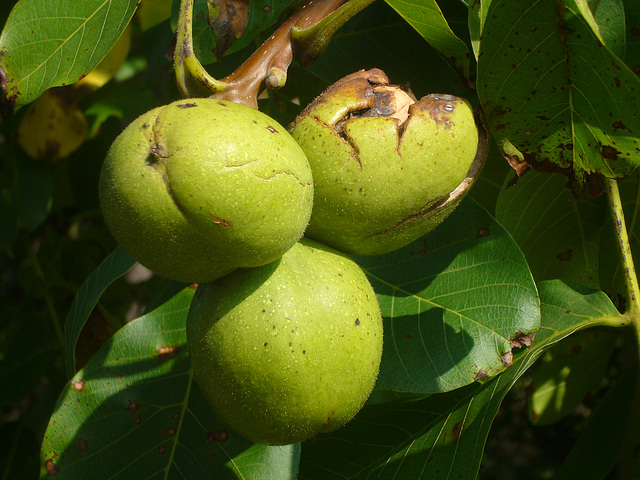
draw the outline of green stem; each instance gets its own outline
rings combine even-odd
[[[176,46],[174,56],[174,69],[176,76],[177,85],[183,97],[205,97],[222,90],[226,87],[225,83],[221,82],[210,76],[195,55],[193,45],[192,23],[193,19],[193,4],[194,0],[181,0],[180,10],[178,20]]]
[[[614,223],[618,246],[621,257],[621,261],[629,305],[623,314],[630,322],[633,327],[636,348],[634,357],[632,361],[637,362],[640,357],[640,289],[631,251],[631,247],[618,184],[615,179],[604,179],[605,187]],[[635,478],[634,469],[636,448],[638,448],[638,431],[640,431],[640,377],[635,386],[635,396],[629,418],[623,451],[620,460],[618,474],[622,480],[630,480]]]
[[[614,179],[605,179],[605,186],[613,219],[616,233],[618,247],[620,252],[625,284],[629,303],[625,313],[632,321],[638,337],[640,347],[640,287],[638,283],[638,279],[633,260],[629,238],[623,208],[617,181]]]

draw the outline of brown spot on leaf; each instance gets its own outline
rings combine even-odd
[[[621,82],[619,78],[615,77],[614,78],[614,82],[616,87],[619,88],[620,88],[621,84]]]
[[[564,262],[568,262],[572,259],[573,249],[569,249],[565,251],[559,253],[554,257],[558,260]]]
[[[463,423],[459,422],[452,427],[451,432],[452,442],[455,443],[459,440],[461,432],[462,432],[462,424]]]
[[[222,443],[226,442],[228,439],[228,433],[226,429],[221,430],[209,432],[205,441],[205,444],[208,445],[215,441],[215,442]]]
[[[360,321],[359,318],[356,318],[355,323],[354,321],[355,326],[359,326],[360,325]]]
[[[278,133],[278,132],[275,128],[271,126],[267,126],[266,128],[272,133]]]
[[[177,431],[175,427],[169,427],[168,431],[167,432],[169,436],[173,436],[175,435]]]
[[[482,369],[479,369],[479,370],[476,374],[473,379],[473,381],[476,381],[482,378],[488,377],[488,375],[486,371]]]
[[[173,420],[178,420],[180,417],[180,412],[177,412],[173,414],[172,417]]]
[[[422,256],[426,254],[428,250],[428,245],[426,239],[427,238],[423,238],[423,246],[417,253]]]
[[[480,227],[477,232],[476,238],[482,238],[490,235],[490,229],[487,227]]]
[[[245,31],[249,20],[249,0],[219,0],[212,3],[216,6],[215,15],[209,16],[209,23],[215,38],[217,60],[221,60],[225,52]]]
[[[518,348],[529,347],[532,345],[536,335],[535,331],[526,334],[519,330],[514,336],[512,336],[510,340],[511,348]]]
[[[166,446],[165,445],[161,446],[158,450],[158,454],[164,454],[166,451]]]
[[[45,468],[48,476],[54,476],[59,472],[59,468],[55,465],[52,459],[48,459],[45,463]]]
[[[195,103],[185,103],[183,104],[177,104],[176,106],[180,109],[185,109],[190,108],[197,107],[197,104]]]
[[[142,416],[138,415],[134,418],[134,424],[139,425],[141,424],[141,417]]]
[[[601,147],[602,157],[609,160],[618,160],[618,156],[621,152],[615,148],[611,146],[607,145],[602,145]]]
[[[512,168],[513,168],[518,176],[519,177],[528,171],[531,167],[526,160],[521,160],[515,155],[504,155],[504,157]]]
[[[620,120],[617,121],[612,124],[614,131],[617,130],[621,129],[622,130],[628,130],[628,129],[624,123]]]
[[[78,452],[83,452],[88,450],[88,443],[86,439],[81,438],[77,440],[76,444],[76,448]]]
[[[173,358],[180,352],[180,348],[176,346],[165,346],[157,349],[156,353],[161,361]]]
[[[501,355],[501,360],[504,366],[504,367],[508,367],[512,365],[513,361],[513,354],[510,350]]]
[[[140,406],[138,402],[134,400],[129,400],[127,405],[126,410],[129,411],[133,414],[135,414],[139,408]]]
[[[84,388],[86,384],[83,380],[79,380],[72,383],[72,389],[73,387],[74,391],[79,392],[83,391]]]

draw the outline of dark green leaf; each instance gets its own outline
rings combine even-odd
[[[483,29],[478,64],[478,94],[485,110],[490,127],[505,151],[541,168],[564,169],[564,172],[582,182],[584,173],[599,173],[609,177],[621,177],[631,172],[639,163],[640,140],[633,135],[640,130],[640,79],[600,41],[583,18],[556,0],[524,0],[520,1],[494,0],[491,4]]]
[[[439,6],[435,0],[415,1],[385,0],[395,10],[431,45],[458,71],[463,78],[469,78],[469,53],[466,45],[451,29]]]
[[[500,153],[495,143],[491,141],[489,152],[487,158],[478,178],[474,182],[469,195],[491,214],[495,216],[496,206],[497,201],[505,183],[506,178],[512,179],[516,175],[514,171]]]
[[[592,396],[599,390],[612,353],[619,335],[609,330],[601,329],[590,329],[572,335],[545,353],[534,375],[529,402],[529,416],[535,425],[545,425],[557,422],[577,407],[588,394]]]
[[[627,369],[591,414],[585,429],[556,476],[554,480],[599,480],[604,479],[615,464],[618,458],[626,437],[624,433],[627,428],[633,403],[634,394],[637,387],[637,376],[638,368],[635,364]],[[637,434],[632,434],[632,438],[637,438]]]
[[[635,0],[624,0],[626,31],[626,54],[625,59],[627,64],[632,71],[638,75],[640,75],[640,3]]]
[[[310,69],[313,74],[324,81],[327,85],[360,69],[380,68],[389,76],[391,83],[409,85],[418,98],[430,93],[447,93],[460,96],[466,96],[470,94],[467,86],[462,83],[461,78],[447,63],[423,38],[384,2],[374,2],[344,25],[333,37],[326,51]],[[321,92],[314,92],[316,96]]]
[[[585,194],[576,199],[566,185],[566,178],[558,174],[546,174],[530,171],[519,179],[515,185],[508,187],[506,181],[499,196],[496,208],[496,218],[512,235],[522,250],[537,281],[560,278],[575,281],[594,288],[599,287],[598,270],[599,241],[607,210],[605,198],[589,199]]]
[[[73,480],[119,478],[144,479],[233,479],[240,478],[285,480],[294,478],[298,468],[299,444],[277,447],[251,444],[227,429],[215,416],[193,379],[186,344],[185,321],[194,290],[185,289],[171,300],[152,312],[128,324],[116,333],[63,390],[46,432],[41,452],[42,476],[46,477],[47,471],[56,473],[56,478]]]
[[[134,266],[135,260],[118,246],[85,281],[78,291],[68,314],[65,327],[65,356],[66,370],[69,377],[75,375],[75,350],[77,341],[89,315],[95,306],[103,292],[111,283],[125,274]]]
[[[542,313],[542,324],[533,345],[515,356],[513,365],[501,374],[486,380],[448,393],[432,395],[422,400],[384,403],[367,407],[347,426],[331,434],[318,436],[317,441],[303,446],[301,463],[300,480],[367,479],[452,479],[471,480],[476,478],[482,457],[483,448],[493,420],[505,395],[517,380],[547,349],[576,331],[592,326],[615,323],[618,317],[615,309],[604,293],[571,286],[559,281],[548,281],[539,285]]]
[[[35,432],[26,426],[24,422],[19,420],[15,422],[5,424],[0,427],[0,478],[4,480],[31,480],[38,477],[38,452],[39,442]]]
[[[496,375],[511,363],[511,348],[527,341],[539,326],[539,302],[536,288],[523,255],[509,234],[483,209],[469,198],[441,225],[425,237],[402,249],[378,257],[361,257],[357,260],[367,274],[377,294],[385,321],[385,347],[377,388],[418,393],[444,392],[466,385],[478,378]]]
[[[13,387],[0,389],[0,406],[17,405],[24,401],[27,396],[33,392],[44,377],[49,377],[55,374],[56,369],[55,362],[60,362],[61,352],[59,340],[52,325],[52,321],[43,310],[35,310],[24,302],[19,305],[12,305],[7,301],[3,306],[3,327],[0,333],[0,385],[9,385]],[[37,332],[38,341],[34,341],[34,332]]]
[[[50,87],[73,83],[89,72],[100,62],[120,36],[134,14],[137,3],[130,0],[86,0],[70,2],[66,0],[21,0],[11,12],[0,38],[0,65],[6,77],[6,96],[9,102],[19,106],[29,103]]]
[[[11,191],[7,189],[0,190],[0,225],[4,225],[0,232],[0,247],[3,251],[5,255],[10,255],[17,236],[18,225],[17,218],[17,209],[16,209],[14,196]]]
[[[598,26],[599,31],[605,43],[618,58],[624,59],[626,50],[626,35],[625,14],[623,0],[599,0],[598,4],[593,13],[594,18]]]
[[[17,204],[18,222],[18,227],[24,227],[30,230],[37,228],[46,218],[50,211],[52,203],[53,189],[52,172],[50,167],[46,163],[28,158],[24,155],[20,155],[16,160],[16,195],[15,199]]]

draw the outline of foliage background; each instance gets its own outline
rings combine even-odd
[[[340,29],[321,58],[307,70],[293,63],[285,88],[259,101],[261,109],[285,125],[330,83],[360,68],[381,67],[395,83],[408,83],[417,96],[444,91],[483,105],[495,140],[480,178],[459,210],[429,237],[392,258],[393,269],[379,274],[383,261],[359,259],[377,289],[385,316],[405,328],[392,304],[402,286],[393,276],[409,271],[398,266],[426,246],[436,251],[423,258],[416,282],[421,283],[431,268],[437,281],[408,292],[433,304],[437,287],[452,297],[451,311],[461,313],[463,301],[485,299],[464,290],[489,272],[498,278],[489,285],[501,290],[509,277],[528,294],[509,290],[512,303],[540,297],[543,324],[532,347],[514,350],[513,365],[500,374],[495,355],[486,362],[497,367],[487,379],[453,361],[450,376],[403,394],[394,358],[426,352],[405,347],[388,348],[381,378],[389,387],[376,390],[368,406],[350,426],[308,444],[273,449],[250,445],[232,435],[223,443],[215,434],[224,430],[204,404],[192,379],[180,327],[191,292],[183,286],[150,275],[119,251],[101,219],[96,187],[102,159],[113,139],[138,114],[178,98],[170,59],[177,6],[156,24],[139,13],[132,19],[132,46],[127,58],[111,82],[79,99],[76,105],[88,122],[88,135],[76,151],[63,158],[30,158],[18,144],[18,130],[30,102],[47,89],[30,88],[23,107],[4,117],[0,126],[0,298],[3,306],[0,327],[0,479],[47,477],[48,446],[62,444],[71,463],[68,478],[107,478],[127,478],[145,471],[149,478],[185,478],[192,454],[204,459],[201,477],[289,478],[300,468],[300,478],[328,478],[327,458],[341,479],[373,475],[405,478],[474,477],[479,467],[480,478],[606,478],[622,446],[621,438],[612,438],[598,457],[588,451],[595,438],[609,437],[627,424],[634,389],[619,387],[635,383],[637,358],[632,332],[612,332],[605,325],[625,309],[626,301],[604,198],[572,193],[566,181],[582,180],[567,154],[550,155],[556,145],[588,138],[613,138],[621,157],[638,146],[638,75],[640,71],[640,8],[631,0],[520,2],[502,17],[487,15],[510,2],[396,2],[375,2]],[[539,37],[513,38],[531,18],[550,28],[549,36],[560,35],[553,14],[561,3],[575,12],[591,7],[597,33],[587,15],[575,20],[570,46],[584,53],[603,40],[611,52],[585,62],[597,66],[616,56],[626,76],[616,77],[615,67],[599,68],[602,78],[594,82],[592,69],[551,76],[526,76],[527,68],[538,69],[549,56],[567,54],[554,44],[532,56],[520,79],[509,78],[521,54],[500,50],[505,41],[523,49]],[[195,25],[200,58],[217,79],[233,71],[268,35],[294,4],[264,0],[253,2],[257,12],[270,6],[269,16],[255,14],[245,36],[216,63],[212,36],[203,21]],[[637,243],[637,153],[611,170],[627,177],[620,183],[635,247]],[[514,185],[515,173],[501,155],[498,146],[522,161],[542,151],[558,161],[553,173],[529,172]],[[500,259],[508,254],[513,268],[486,270],[446,282],[437,268],[484,265],[479,258]],[[595,104],[587,116],[580,115],[588,106],[572,103],[570,126],[548,108],[567,104],[566,81],[588,99],[605,98],[607,105]],[[81,431],[84,424],[113,436],[103,440],[101,462],[76,460],[96,443]],[[568,127],[596,123],[612,110],[624,127],[566,136]],[[506,330],[535,330],[536,313],[516,317],[526,323],[502,325]],[[119,453],[136,445],[136,464],[119,467]],[[171,432],[180,427],[201,442],[173,442]],[[531,82],[539,82],[544,95],[531,102],[525,94]],[[492,35],[477,63],[474,58],[481,50],[480,24]],[[472,330],[468,326],[443,334],[445,339],[461,338]],[[0,4],[0,20],[3,25],[16,1]],[[603,169],[600,156],[591,154],[588,168]],[[406,317],[429,310],[423,306],[406,306]],[[481,326],[497,326],[487,306]],[[163,401],[158,405],[131,398],[132,393]],[[395,340],[417,335],[412,329],[388,338]],[[610,458],[599,469],[584,460]],[[616,78],[625,86],[623,94],[609,87]],[[85,71],[77,70],[62,83],[73,83]],[[528,6],[542,9],[527,16],[517,9]],[[107,393],[91,390],[95,378]],[[491,233],[490,240],[477,235],[482,227]],[[631,458],[625,465],[638,469],[639,460]],[[556,396],[550,409],[544,391]],[[196,12],[207,9],[203,1],[196,1]],[[109,416],[117,409],[122,426]],[[57,431],[49,422],[57,418],[62,427]],[[440,336],[426,342],[437,349]],[[69,382],[74,364],[80,375]],[[123,19],[134,11],[123,5]],[[94,395],[81,405],[80,394]],[[442,325],[456,325],[449,317]],[[509,334],[495,336],[508,342]]]

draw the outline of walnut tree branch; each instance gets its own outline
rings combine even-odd
[[[275,89],[283,87],[287,79],[287,69],[296,56],[304,66],[310,65],[324,51],[332,36],[342,25],[375,0],[309,0],[280,26],[236,71],[221,80],[216,80],[207,73],[194,54],[192,32],[193,0],[182,0],[178,26],[174,65],[179,89],[184,97],[197,97],[210,96],[257,108],[257,97],[263,88]]]

